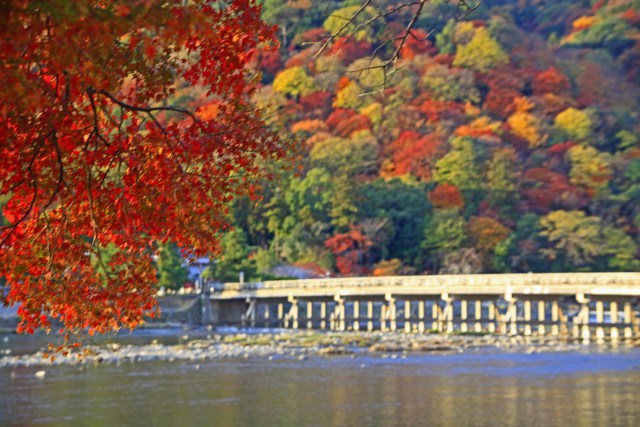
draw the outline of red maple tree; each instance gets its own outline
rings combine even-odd
[[[139,325],[144,316],[155,312],[154,292],[155,272],[152,261],[157,241],[171,240],[198,255],[215,251],[219,232],[227,227],[224,213],[230,199],[239,194],[255,194],[260,159],[281,157],[286,149],[278,138],[265,130],[260,112],[249,99],[256,86],[247,65],[258,47],[272,44],[273,30],[261,20],[258,1],[240,0],[227,3],[198,0],[186,2],[158,2],[146,0],[73,1],[60,8],[45,1],[4,1],[0,14],[0,98],[2,102],[0,109],[0,194],[10,198],[2,211],[9,223],[0,229],[0,276],[5,278],[8,290],[2,302],[19,305],[20,331],[32,332],[37,327],[48,329],[58,320],[68,332],[88,329],[90,333]],[[206,91],[210,106],[206,114],[171,101],[173,91],[191,87]]]

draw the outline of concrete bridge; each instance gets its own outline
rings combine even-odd
[[[640,337],[640,273],[530,273],[525,274],[368,277],[272,281],[257,283],[228,283],[209,295],[211,311],[209,321],[218,324],[240,324],[250,326],[343,330],[372,330],[416,332],[482,332],[529,335],[560,335],[584,340]]]

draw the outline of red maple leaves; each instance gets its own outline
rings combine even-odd
[[[286,149],[278,138],[265,130],[260,111],[253,106],[248,96],[256,89],[246,66],[259,44],[270,43],[274,31],[260,20],[260,7],[252,0],[238,0],[220,9],[208,1],[177,2],[167,5],[146,1],[96,3],[82,0],[54,13],[37,9],[28,2],[12,2],[1,10],[0,64],[1,96],[4,104],[0,118],[1,169],[0,193],[11,196],[3,211],[10,224],[0,229],[0,272],[10,289],[5,302],[19,305],[20,331],[32,332],[37,327],[49,328],[55,318],[69,331],[87,328],[92,332],[138,325],[145,315],[153,313],[155,272],[152,263],[155,241],[169,239],[199,255],[216,250],[217,233],[227,227],[224,214],[228,201],[236,195],[255,192],[254,178],[261,173],[260,160],[281,157]],[[200,114],[188,104],[170,101],[176,88],[199,87],[216,107],[214,113]]]

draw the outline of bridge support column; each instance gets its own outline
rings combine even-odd
[[[517,326],[517,299],[513,297],[512,293],[507,293],[504,298],[509,304],[507,310],[507,311],[503,317],[501,328],[505,334],[516,335],[518,331]]]
[[[282,303],[278,303],[277,309],[277,313],[278,327],[282,327],[287,328],[288,326],[288,320],[285,319],[284,312],[284,304]]]
[[[270,306],[267,300],[264,305],[265,310],[264,311],[264,326],[268,328],[270,327]]]
[[[293,297],[289,297],[289,301],[291,304],[291,306],[288,317],[291,319],[292,327],[294,329],[298,329],[299,327],[299,310],[298,301],[297,299]]]
[[[554,301],[552,302],[551,313],[551,319],[553,323],[551,327],[551,333],[554,337],[559,335],[559,305],[558,301]]]
[[[409,300],[405,300],[404,305],[404,329],[405,333],[409,333],[412,331],[411,318],[411,301]]]
[[[256,307],[256,300],[252,298],[247,298],[246,300],[247,308],[245,312],[241,317],[241,326],[248,326],[255,327]]]
[[[320,329],[324,330],[326,327],[327,305],[326,301],[322,301],[320,304]]]
[[[574,334],[574,338],[581,338],[585,342],[589,342],[590,338],[589,313],[589,299],[586,298],[584,294],[576,294],[576,300],[580,305],[580,309],[578,315],[574,319],[573,326]]]
[[[443,329],[441,321],[441,309],[437,301],[433,301],[432,306],[432,330],[440,332],[442,332]]]
[[[389,331],[396,331],[397,321],[396,299],[390,294],[386,294],[386,298],[388,302]]]
[[[468,304],[467,300],[464,299],[460,301],[461,307],[461,320],[460,331],[463,332],[467,332],[468,330],[467,318],[468,316]]]
[[[596,327],[596,338],[597,342],[603,342],[605,335],[604,328],[602,325],[604,322],[604,301],[596,301],[596,323],[598,324]]]
[[[634,332],[633,317],[633,313],[632,306],[630,302],[625,302],[623,312],[624,310],[624,321],[625,325],[624,332],[624,337],[628,339],[632,337]]]
[[[509,318],[510,320],[509,329],[509,333],[512,335],[517,335],[518,333],[517,314],[517,301],[518,300],[514,299],[510,302],[509,311],[510,309],[510,314]]]
[[[307,302],[306,312],[306,316],[307,320],[306,325],[307,329],[312,329],[313,327],[313,304],[312,300]]]
[[[335,324],[335,328],[340,331],[344,331],[346,329],[345,318],[346,311],[345,308],[345,303],[344,299],[337,295],[333,297],[336,302],[336,307],[334,313]]]
[[[380,328],[383,332],[387,331],[387,326],[388,310],[387,301],[383,302],[381,306],[380,317]]]
[[[618,312],[618,304],[615,300],[610,303],[610,321],[612,325],[616,325],[619,321]],[[617,340],[619,337],[619,330],[617,326],[612,326],[610,332],[610,336],[612,340]]]
[[[525,300],[523,304],[524,304],[524,319],[525,323],[524,327],[524,331],[523,331],[525,336],[530,336],[532,333],[531,323],[532,317],[531,312],[532,314],[532,304],[530,300]]]
[[[373,332],[373,321],[374,309],[374,305],[373,301],[368,301],[367,304],[367,319],[368,317],[367,326],[367,331],[371,332],[372,330]]]
[[[453,311],[453,299],[447,294],[442,294],[441,299],[445,301],[445,309],[441,312],[442,316],[441,323],[443,325],[446,320],[446,333],[450,333],[454,331],[453,316],[454,312]]]
[[[353,302],[353,315],[354,319],[353,320],[353,330],[355,331],[359,331],[360,327],[360,318],[359,320],[360,314],[360,309],[359,311],[360,306],[360,302],[356,300],[356,301]]]
[[[475,301],[474,312],[474,316],[475,320],[474,327],[474,331],[478,333],[482,331],[482,322],[481,324],[482,316],[482,302],[481,300],[477,300]]]
[[[423,333],[424,333],[425,327],[425,301],[420,300],[422,301],[419,301],[418,310],[418,332]]]
[[[490,300],[489,302],[488,300],[488,332],[493,333],[495,333],[496,327],[495,323],[496,313],[495,301],[494,300]]]
[[[546,328],[544,324],[541,323],[546,321],[546,302],[544,301],[538,301],[538,321],[540,322],[538,326],[538,334],[542,336],[546,335]]]

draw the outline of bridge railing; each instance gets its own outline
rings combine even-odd
[[[397,276],[332,278],[266,281],[255,283],[225,283],[222,287],[222,291],[250,291],[262,289],[280,290],[285,289],[302,289],[372,287],[435,287],[464,286],[566,286],[582,285],[603,286],[640,286],[640,273],[628,273],[540,273],[506,274],[450,275],[416,276]]]

